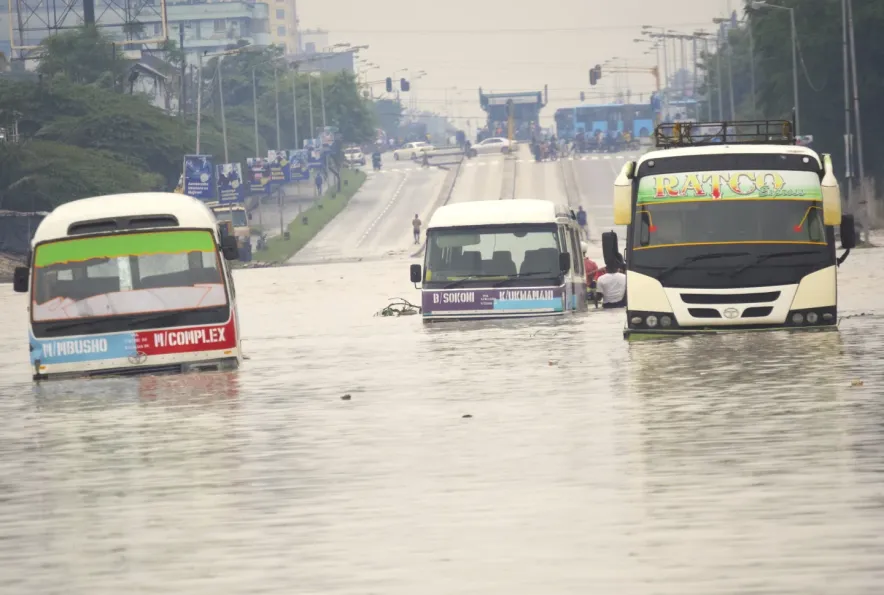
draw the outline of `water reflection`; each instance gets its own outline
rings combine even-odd
[[[819,585],[852,595],[877,593],[882,582],[884,511],[881,507],[884,403],[884,369],[880,365],[884,320],[848,319],[839,333],[722,335],[643,343],[622,341],[623,312],[597,311],[559,318],[424,325],[417,317],[373,318],[390,295],[410,295],[401,262],[237,272],[248,361],[236,372],[30,384],[22,335],[0,337],[0,386],[6,395],[0,402],[0,565],[0,591],[12,593],[106,593],[127,589],[153,593],[440,593],[583,593],[594,590],[628,595],[801,594],[819,592]],[[16,296],[0,294],[0,326],[19,325]]]

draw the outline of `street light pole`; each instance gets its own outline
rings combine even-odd
[[[276,66],[274,66],[274,74],[275,96],[276,127],[276,149],[281,150],[280,126],[279,105],[278,73],[278,70]]]
[[[221,111],[222,129],[223,143],[225,163],[229,163],[228,144],[227,138],[226,123],[224,103],[223,82],[222,73],[223,55],[219,57],[218,64],[218,68],[219,94]]]
[[[717,69],[716,76],[718,84],[718,115],[720,120],[724,120],[723,95],[723,81],[721,63],[721,37],[719,33],[716,42],[716,49]]]
[[[198,53],[197,57],[198,61],[197,76],[197,86],[198,84],[197,97],[196,124],[196,154],[200,154],[201,119],[202,87],[202,54]]]
[[[313,111],[312,92],[312,71],[308,75],[308,95],[309,111],[310,133],[310,139],[314,138],[315,132]]]
[[[750,66],[751,92],[752,118],[757,119],[758,117],[757,110],[756,85],[754,59],[754,36],[751,21],[746,19],[749,38]]]
[[[300,149],[299,142],[297,111],[297,94],[296,87],[298,71],[295,65],[292,82],[293,100],[293,111],[294,133],[294,149],[296,150]]]
[[[841,0],[842,16],[842,23],[843,75],[845,107],[845,133],[844,137],[845,159],[846,201],[848,206],[849,212],[853,212],[853,206],[850,199],[851,190],[852,166],[852,157],[851,114],[850,83],[849,50],[849,41],[848,13],[846,0]]]
[[[257,98],[256,81],[255,67],[252,67],[252,69],[253,101],[254,134],[255,138],[255,151],[254,155],[257,159],[260,155],[258,121]]]
[[[795,112],[795,134],[797,137],[800,133],[800,117],[799,108],[798,85],[797,47],[797,37],[794,10],[794,8],[788,8],[790,16],[791,27],[792,47],[793,77],[793,88]]]
[[[864,166],[859,94],[856,67],[856,59],[852,0],[847,0],[847,6],[851,62],[852,79],[856,135],[857,159],[860,189],[865,186]],[[871,223],[871,212],[872,204],[867,192],[863,192],[860,196],[865,203],[865,224],[863,228],[864,242],[869,243],[869,230]]]
[[[327,127],[326,114],[326,107],[324,97],[324,83],[323,78],[324,71],[321,69],[324,68],[324,59],[319,73],[320,91],[320,96],[322,116],[323,128]]]

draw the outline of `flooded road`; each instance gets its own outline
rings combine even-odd
[[[25,299],[0,285],[0,383],[0,524],[0,593],[370,594],[607,593],[629,594],[878,594],[884,581],[884,369],[880,364],[884,333],[880,289],[884,284],[884,249],[855,250],[840,271],[841,332],[824,334],[765,333],[634,344],[622,341],[623,313],[599,311],[553,320],[423,325],[417,317],[383,318],[372,315],[396,295],[418,302],[405,258],[236,271],[247,362],[235,373],[31,384],[27,365]],[[361,236],[389,195],[379,196],[344,232],[330,227],[318,256],[334,252],[334,233]],[[365,238],[372,250],[410,246],[406,233]],[[438,175],[418,171],[408,177],[431,194]],[[408,217],[421,203],[411,194],[395,207]],[[602,195],[582,188],[588,202]]]

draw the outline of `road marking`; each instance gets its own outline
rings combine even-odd
[[[408,178],[408,172],[404,172],[403,178],[390,200],[382,211],[369,226],[357,243],[358,248],[361,244],[397,200]]]
[[[597,156],[593,156],[592,155],[591,160],[597,160],[600,158]]]
[[[607,155],[605,156],[604,157],[605,160],[610,160],[611,158],[611,156],[609,155]]]

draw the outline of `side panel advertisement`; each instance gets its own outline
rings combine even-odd
[[[233,163],[231,164],[219,164],[217,167],[217,175],[219,195],[219,201],[225,203],[244,202],[244,187],[242,169],[241,163]]]
[[[184,194],[188,195],[199,200],[208,201],[214,200],[215,194],[215,188],[214,169],[212,165],[212,156],[208,155],[185,155],[183,167],[184,175]]]
[[[559,312],[564,311],[564,287],[546,287],[491,289],[427,290],[422,291],[422,309],[424,315],[492,315],[497,314]]]
[[[709,200],[748,200],[755,199],[802,200],[819,201],[823,199],[819,176],[815,172],[795,171],[705,171],[666,174],[646,176],[640,179],[638,191],[638,204],[647,204],[667,202]]]
[[[30,357],[32,366],[37,360],[46,365],[77,363],[104,360],[128,358],[136,360],[138,364],[150,364],[150,356],[221,350],[235,349],[237,345],[234,317],[226,324],[201,327],[190,327],[117,333],[104,335],[92,335],[68,338],[40,339],[30,336],[31,352]]]

